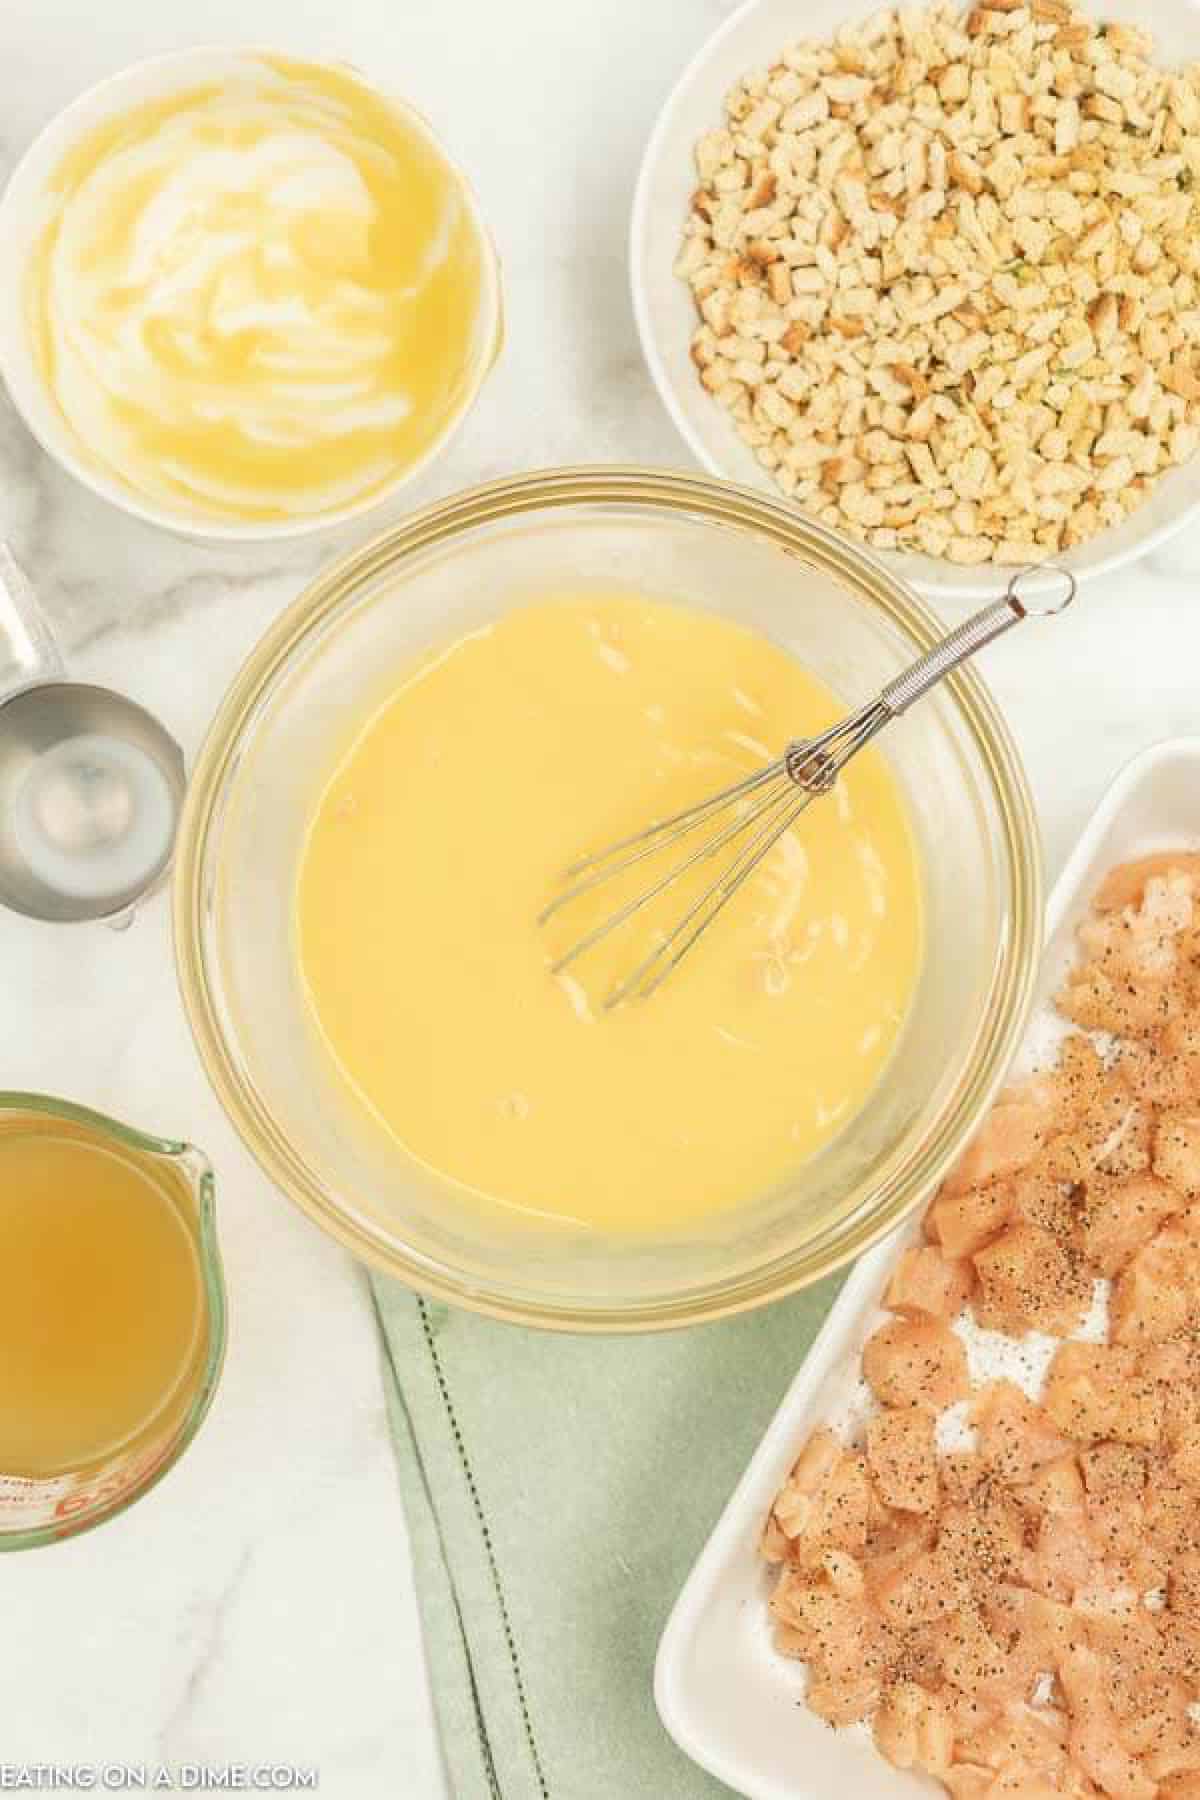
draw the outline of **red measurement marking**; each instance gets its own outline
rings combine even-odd
[[[94,1485],[63,1497],[56,1505],[54,1516],[59,1519],[66,1519],[113,1501],[143,1483],[169,1459],[173,1445],[158,1446],[141,1460],[135,1460]]]

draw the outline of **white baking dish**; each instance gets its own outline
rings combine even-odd
[[[920,1233],[920,1213],[857,1263],[682,1591],[661,1639],[654,1688],[659,1714],[672,1737],[688,1755],[748,1800],[799,1800],[803,1797],[853,1796],[853,1800],[899,1800],[943,1791],[932,1781],[895,1770],[876,1753],[865,1727],[835,1732],[803,1706],[803,1666],[774,1651],[766,1605],[772,1576],[756,1552],[761,1529],[773,1499],[811,1428],[836,1415],[858,1383],[859,1351],[876,1323],[879,1299],[900,1250]],[[1050,1024],[1049,1001],[1073,952],[1075,930],[1102,875],[1116,862],[1163,847],[1200,847],[1200,736],[1169,741],[1144,752],[1119,775],[1085,832],[1050,898],[1040,1000],[1027,1044],[1044,1043]]]

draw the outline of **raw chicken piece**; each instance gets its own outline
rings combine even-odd
[[[777,1497],[768,1523],[787,1539],[801,1537],[818,1506],[817,1498],[825,1480],[837,1466],[843,1453],[841,1444],[829,1428],[820,1428],[813,1433],[804,1446],[787,1481]]]
[[[1185,1551],[1200,1548],[1200,1514],[1195,1491],[1176,1477],[1171,1469],[1160,1466],[1147,1488],[1145,1502],[1148,1530],[1169,1555],[1175,1556]]]
[[[1155,854],[1119,865],[1108,874],[1096,894],[1093,903],[1096,911],[1103,913],[1139,906],[1143,901],[1148,883],[1174,875],[1187,882],[1192,893],[1200,893],[1200,853],[1170,851]]]
[[[1200,1309],[1200,1269],[1195,1242],[1177,1225],[1166,1225],[1130,1259],[1115,1280],[1110,1302],[1111,1336],[1115,1342],[1126,1345],[1142,1345],[1165,1341],[1181,1334],[1196,1322]]]
[[[1131,1683],[1121,1717],[1121,1735],[1129,1750],[1141,1759],[1146,1773],[1155,1781],[1178,1771],[1200,1768],[1200,1738],[1189,1716],[1192,1691],[1183,1681],[1159,1676],[1144,1679]]]
[[[1004,1716],[1002,1708],[994,1703],[981,1701],[978,1696],[970,1695],[948,1682],[943,1682],[938,1690],[951,1720],[956,1743],[973,1736]]]
[[[1095,1572],[1097,1558],[1084,1509],[1045,1515],[1041,1520],[1034,1545],[1025,1560],[1026,1581],[1031,1589],[1054,1600],[1069,1604],[1077,1590],[1091,1580]]]
[[[937,1412],[966,1396],[968,1389],[966,1357],[963,1343],[943,1322],[926,1319],[897,1319],[878,1329],[865,1345],[862,1361],[864,1378],[882,1404],[897,1407],[920,1405]]]
[[[1025,1552],[1025,1518],[1017,1501],[997,1482],[988,1482],[964,1503],[942,1508],[937,1551],[964,1582],[993,1581],[1015,1576],[1023,1564]]]
[[[1132,1095],[1124,1079],[1114,1079],[1107,1088],[1104,1106],[1068,1132],[1049,1136],[1045,1147],[1033,1169],[1045,1180],[1073,1187],[1091,1182],[1098,1174],[1118,1178],[1143,1173],[1151,1167],[1155,1118],[1152,1110]],[[1069,1229],[1070,1215],[1060,1206],[1036,1221],[1052,1229]]]
[[[1200,1101],[1200,1047],[1194,1043],[1195,1024],[1185,1015],[1172,1021],[1158,1038],[1122,1045],[1118,1065],[1120,1075],[1136,1098],[1151,1106],[1187,1111]]]
[[[828,1549],[821,1554],[818,1566],[832,1592],[849,1599],[861,1599],[866,1589],[862,1565],[846,1552],[838,1549]]]
[[[1061,1044],[1058,1064],[1053,1074],[1058,1094],[1058,1114],[1062,1123],[1069,1128],[1086,1119],[1093,1109],[1098,1095],[1104,1089],[1110,1078],[1109,1065],[1086,1033],[1070,1033]]]
[[[990,1469],[1007,1483],[1028,1484],[1041,1467],[1062,1457],[1071,1448],[1044,1410],[1008,1380],[988,1382],[974,1394],[970,1408],[971,1422],[976,1426],[978,1452]]]
[[[988,1468],[982,1457],[976,1451],[952,1451],[940,1459],[940,1473],[943,1490],[948,1500],[959,1501],[967,1499],[988,1475]]]
[[[1190,1199],[1200,1198],[1200,1114],[1165,1113],[1160,1117],[1154,1147],[1153,1167],[1156,1174]]]
[[[1173,1613],[1190,1615],[1200,1617],[1200,1550],[1181,1551],[1171,1562],[1168,1579],[1168,1603]]]
[[[1170,1615],[1163,1631],[1162,1647],[1163,1659],[1163,1672],[1182,1680],[1193,1693],[1200,1687],[1200,1625],[1188,1616]],[[1173,1758],[1170,1767],[1171,1772],[1181,1764]],[[1196,1766],[1189,1758],[1189,1766]]]
[[[867,1430],[867,1463],[876,1491],[888,1507],[922,1513],[932,1512],[938,1504],[939,1488],[936,1456],[934,1415],[924,1407],[911,1406],[900,1408],[886,1408],[869,1422]]]
[[[877,1632],[877,1622],[868,1606],[836,1595],[822,1582],[811,1580],[799,1572],[784,1570],[769,1603],[774,1616],[795,1634],[805,1659],[838,1681],[854,1678],[862,1673]]]
[[[877,1747],[888,1760],[901,1769],[919,1769],[939,1776],[950,1767],[954,1745],[953,1726],[947,1709],[939,1696],[911,1681],[899,1681],[886,1689],[874,1720],[874,1737]]]
[[[936,1550],[927,1550],[897,1561],[869,1580],[869,1593],[885,1624],[895,1631],[906,1632],[947,1619],[962,1605],[966,1596],[965,1586],[947,1559]]]
[[[1100,1556],[1111,1566],[1128,1572],[1132,1579],[1134,1568],[1140,1568],[1150,1547],[1147,1541],[1145,1504],[1143,1495],[1120,1490],[1089,1493],[1085,1508],[1088,1530]],[[1146,1585],[1154,1585],[1161,1580],[1166,1560],[1159,1556],[1155,1567],[1147,1573]]]
[[[1055,1670],[1060,1655],[1083,1639],[1083,1626],[1068,1605],[1011,1583],[999,1582],[989,1592],[987,1602],[988,1623],[998,1638],[1019,1649],[1019,1667],[1028,1679],[1033,1673]]]
[[[1104,1031],[1118,1037],[1155,1038],[1181,1011],[1185,1002],[1177,988],[1164,984],[1140,984],[1123,979],[1114,979],[1101,965],[1093,965],[1070,977],[1058,996],[1056,1004],[1065,1017],[1086,1030]]]
[[[1037,1153],[1043,1142],[1047,1123],[1054,1113],[1054,1091],[1048,1084],[1032,1082],[999,1102],[943,1186],[943,1194],[952,1196],[1012,1174],[1027,1165]]]
[[[931,1549],[936,1539],[936,1521],[931,1515],[888,1508],[873,1488],[868,1527],[868,1556],[876,1567],[897,1560],[921,1550]]]
[[[1193,1489],[1200,1489],[1200,1420],[1195,1417],[1183,1417],[1179,1410],[1172,1418],[1172,1408],[1179,1398],[1168,1390],[1166,1403],[1167,1413],[1167,1434],[1170,1447],[1170,1471],[1175,1479]],[[1194,1398],[1189,1394],[1186,1399]]]
[[[996,1236],[1014,1213],[1014,1200],[1012,1183],[998,1182],[955,1195],[942,1193],[931,1207],[927,1222],[930,1233],[940,1244],[944,1255],[951,1260],[968,1257]]]
[[[1143,1608],[1139,1589],[1118,1572],[1107,1571],[1094,1580],[1077,1588],[1072,1601],[1072,1611],[1083,1624],[1088,1646],[1110,1657],[1109,1677],[1114,1705],[1121,1696],[1122,1688],[1131,1680],[1137,1681],[1158,1668],[1158,1637],[1156,1623]]]
[[[998,1800],[996,1784],[997,1778],[993,1770],[963,1763],[956,1763],[942,1774],[942,1779],[953,1800]]]
[[[1156,1785],[1141,1770],[1137,1761],[1121,1741],[1116,1719],[1106,1694],[1112,1677],[1105,1660],[1090,1648],[1076,1645],[1060,1657],[1057,1671],[1071,1709],[1069,1748],[1076,1761],[1103,1792],[1118,1800],[1154,1800]]]
[[[1036,1782],[1052,1793],[1064,1792],[1070,1776],[1070,1766],[1066,1748],[1070,1723],[1062,1713],[1048,1709],[1036,1710],[1020,1704],[1009,1715],[956,1744],[956,1754],[972,1766],[986,1766],[1008,1780],[1019,1779],[1024,1783]],[[1025,1792],[1022,1788],[1006,1787],[1004,1792]]]
[[[1084,1484],[1077,1459],[1072,1452],[1043,1465],[1029,1481],[1014,1488],[1014,1494],[1022,1506],[1032,1513],[1041,1514],[1072,1513],[1082,1510],[1085,1497]]]
[[[1094,1152],[1095,1167],[1098,1172],[1118,1180],[1147,1173],[1151,1168],[1156,1120],[1153,1109],[1134,1099],[1113,1107],[1109,1121],[1110,1128],[1105,1136],[1097,1142]]]
[[[946,1680],[968,1695],[999,1708],[1008,1708],[1024,1699],[1028,1683],[1028,1671],[1018,1662],[1015,1667],[1008,1647],[990,1630],[976,1607],[969,1606],[945,1619],[945,1636],[942,1660]]]
[[[1067,1342],[1056,1351],[1048,1375],[1042,1404],[1056,1425],[1067,1436],[1085,1443],[1111,1438],[1124,1443],[1152,1445],[1159,1440],[1165,1406],[1158,1385],[1140,1373],[1136,1352],[1126,1347]]]
[[[1180,1208],[1181,1200],[1173,1188],[1154,1175],[1144,1174],[1117,1180],[1096,1177],[1088,1183],[1077,1210],[1075,1232],[1081,1253],[1106,1277],[1115,1276],[1132,1255],[1152,1238],[1159,1227]]]
[[[1064,1179],[1052,1172],[1055,1141],[1051,1140],[1047,1147],[1029,1167],[1011,1179],[1012,1211],[1015,1219],[1027,1222],[1062,1239],[1068,1239],[1074,1222],[1077,1191],[1074,1178]]]
[[[1104,964],[1107,972],[1136,985],[1148,985],[1169,980],[1176,971],[1180,936],[1193,925],[1194,911],[1191,880],[1176,873],[1152,877],[1147,883],[1141,905],[1091,916],[1079,927],[1080,944],[1093,960]]]
[[[1080,1453],[1079,1462],[1089,1496],[1102,1497],[1112,1493],[1143,1494],[1146,1482],[1147,1459],[1144,1452],[1129,1445],[1117,1443],[1100,1443]]]
[[[813,1434],[776,1502],[770,1519],[787,1541],[786,1556],[800,1562],[816,1559],[824,1548],[832,1546],[856,1553],[866,1548],[869,1485],[863,1458],[844,1451],[832,1433],[824,1429]],[[774,1538],[763,1549],[777,1548],[778,1540]]]
[[[1034,1329],[1062,1335],[1077,1329],[1091,1307],[1092,1279],[1066,1245],[1034,1224],[1020,1223],[1008,1227],[992,1243],[975,1253],[973,1260],[981,1291],[973,1306],[979,1322],[989,1328],[1019,1336]]]
[[[1142,1353],[1142,1367],[1147,1376],[1164,1385],[1164,1436],[1172,1470],[1179,1479],[1192,1484],[1200,1483],[1200,1378],[1197,1374],[1198,1347],[1193,1340],[1157,1344]]]
[[[813,1676],[808,1682],[805,1698],[808,1707],[831,1726],[843,1728],[867,1718],[873,1713],[880,1700],[881,1688],[878,1677],[861,1673],[856,1676],[838,1679],[827,1676]]]
[[[890,1281],[883,1303],[890,1310],[915,1316],[951,1319],[959,1313],[969,1297],[973,1284],[973,1270],[965,1260],[948,1261],[934,1246],[924,1245],[904,1250]]]

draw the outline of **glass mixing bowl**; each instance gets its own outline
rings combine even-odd
[[[982,681],[968,666],[879,740],[907,798],[923,864],[927,953],[901,1043],[864,1110],[784,1187],[686,1232],[612,1239],[560,1224],[513,1223],[406,1164],[378,1125],[349,1101],[308,1018],[294,946],[293,892],[311,809],[353,721],[372,712],[414,655],[540,593],[619,584],[727,615],[774,638],[851,704],[868,697],[941,634],[935,615],[863,552],[774,500],[708,479],[634,469],[580,469],[528,475],[468,492],[417,514],[321,575],[261,641],[225,697],[195,770],[180,832],[175,891],[176,950],[183,997],[202,1058],[224,1107],[269,1176],[319,1224],[370,1264],[425,1292],[512,1320],[579,1331],[679,1326],[760,1304],[815,1280],[862,1251],[929,1194],[981,1118],[1021,1037],[1036,977],[1042,906],[1038,834],[1018,754]],[[480,806],[487,806],[488,768],[479,768]],[[498,872],[479,868],[481,888]]]

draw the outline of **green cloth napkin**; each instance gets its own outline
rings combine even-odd
[[[455,1800],[706,1800],[729,1792],[679,1753],[658,1721],[651,1691],[657,1641],[682,1582],[797,1369],[843,1279],[839,1275],[800,1295],[745,1317],[679,1332],[626,1338],[566,1337],[502,1325],[416,1297],[393,1282],[374,1278],[374,1296],[386,1344],[387,1383],[432,1680],[447,1770]]]

